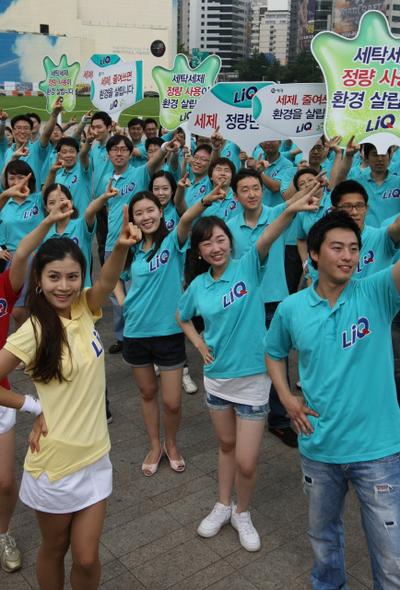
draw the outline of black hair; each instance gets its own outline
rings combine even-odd
[[[149,124],[155,124],[158,129],[158,125],[156,120],[152,118],[148,118],[143,121],[143,129],[145,129],[146,125]]]
[[[92,125],[94,120],[100,120],[104,123],[106,127],[111,127],[112,125],[112,120],[110,116],[105,112],[103,111],[99,111],[92,116],[91,121]]]
[[[43,200],[45,205],[47,205],[47,201],[49,196],[51,192],[56,191],[59,184],[61,191],[69,200],[73,202],[73,198],[71,193],[68,188],[64,185],[59,183],[51,183],[46,189],[43,194]],[[79,216],[79,211],[73,204],[73,212],[69,219],[77,219]]]
[[[200,243],[210,239],[215,227],[219,227],[227,236],[230,242],[232,253],[234,252],[234,245],[233,236],[230,230],[221,217],[213,216],[201,217],[194,224],[191,236],[191,247],[190,254],[195,275],[196,276],[207,272],[211,265],[206,262],[199,254],[199,247]]]
[[[160,147],[165,143],[163,139],[159,137],[155,136],[156,137],[146,139],[145,144],[145,148],[147,152],[149,147],[149,146],[154,144]]]
[[[169,172],[161,169],[152,176],[149,185],[149,191],[153,192],[153,187],[154,181],[158,178],[163,178],[165,177],[168,181],[171,187],[171,201],[173,202],[175,194],[177,188],[177,184],[172,174]]]
[[[143,130],[143,120],[136,117],[134,117],[128,122],[127,127],[128,129],[133,126],[138,125],[140,125],[142,128]]]
[[[129,212],[129,222],[134,223],[133,208],[136,203],[141,200],[148,199],[152,201],[157,206],[160,211],[162,211],[162,207],[157,197],[150,191],[140,191],[133,196],[129,204],[128,210]],[[153,241],[154,247],[150,252],[146,259],[149,262],[155,255],[159,249],[163,240],[169,233],[165,223],[164,217],[161,216],[159,228],[153,233]],[[126,261],[125,268],[129,267],[135,254],[136,248],[135,245],[134,250],[130,249]]]
[[[365,144],[361,144],[365,147],[363,148],[364,156],[367,160],[369,156],[371,151],[375,149],[376,150],[377,149],[376,146],[371,143],[363,143]],[[393,147],[391,146],[387,149],[386,155],[387,153],[390,157],[391,159],[392,153],[391,148]]]
[[[220,165],[224,165],[229,167],[232,175],[231,180],[231,182],[236,173],[236,168],[232,161],[227,158],[223,157],[219,157],[211,162],[208,171],[208,175],[211,180],[212,174],[216,166]]]
[[[56,151],[59,152],[63,146],[71,147],[75,149],[78,154],[79,152],[79,145],[75,138],[71,137],[61,137],[57,143],[56,147]]]
[[[11,120],[11,126],[13,130],[15,126],[18,121],[23,121],[29,123],[31,131],[33,127],[33,124],[31,120],[28,116],[24,115],[15,115]]]
[[[238,173],[233,176],[231,183],[231,187],[234,193],[237,194],[237,187],[239,182],[245,178],[250,177],[256,178],[259,182],[262,189],[263,185],[261,175],[258,171],[252,168],[242,168]]]
[[[340,183],[334,188],[331,194],[331,202],[333,207],[337,207],[340,201],[344,194],[361,194],[366,205],[368,202],[368,193],[362,185],[356,181],[352,180],[348,180]]]
[[[353,232],[357,239],[359,250],[361,250],[361,233],[360,229],[353,219],[345,212],[340,210],[333,210],[325,215],[312,226],[307,237],[307,244],[308,252],[314,251],[319,254],[322,244],[326,238],[327,232],[334,229],[347,229]],[[312,259],[312,266],[316,269],[318,269],[318,263]]]
[[[200,145],[196,147],[195,152],[194,150],[193,155],[196,155],[197,152],[203,150],[207,152],[211,156],[213,149],[212,151],[212,146],[211,146],[207,144],[200,144]]]
[[[72,355],[65,330],[61,319],[57,312],[48,302],[42,291],[36,289],[40,284],[43,271],[46,265],[59,260],[64,260],[68,255],[80,265],[82,273],[82,285],[84,284],[86,269],[86,260],[79,246],[71,238],[51,238],[42,244],[33,260],[26,297],[26,304],[34,331],[37,352],[34,366],[32,370],[32,380],[47,384],[54,378],[61,382],[68,382],[67,375],[63,375],[63,368],[66,364],[66,351],[72,361]]]
[[[34,173],[32,169],[28,163],[22,160],[10,160],[6,166],[4,171],[5,175],[5,187],[6,189],[10,188],[8,182],[7,176],[8,174],[29,176],[27,175],[32,174],[32,175],[28,182],[28,187],[31,194],[36,192],[36,179]]]
[[[306,167],[301,169],[296,172],[293,178],[293,184],[297,192],[299,190],[298,186],[298,182],[300,178],[303,174],[310,174],[316,177],[319,173],[314,169],[310,167]]]
[[[37,113],[31,112],[33,113],[26,113],[26,115],[27,117],[36,119],[36,120],[39,124],[41,123],[41,119],[40,117]]]
[[[118,134],[113,136],[107,141],[106,148],[107,153],[110,152],[111,148],[115,147],[116,146],[122,141],[123,141],[130,152],[132,152],[134,148],[132,141],[127,137],[124,135]]]

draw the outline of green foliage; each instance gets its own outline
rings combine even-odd
[[[264,54],[252,54],[248,59],[237,62],[235,67],[239,72],[239,80],[244,81],[269,81],[285,83],[300,82],[298,83],[313,82],[322,82],[323,80],[318,64],[310,52],[303,51],[299,53],[293,65],[287,66],[283,65],[276,59],[273,64]]]

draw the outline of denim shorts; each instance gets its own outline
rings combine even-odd
[[[185,341],[183,332],[171,335],[158,337],[140,338],[132,338],[124,337],[123,344],[123,360],[133,368],[140,368],[150,366],[155,363],[160,370],[169,371],[178,369],[184,366],[186,362]]]
[[[268,404],[257,406],[242,404],[229,401],[218,397],[206,392],[205,397],[206,404],[209,409],[213,411],[234,408],[236,416],[245,420],[265,420],[268,413]]]

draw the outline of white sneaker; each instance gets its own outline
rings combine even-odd
[[[212,511],[201,523],[196,532],[201,536],[206,538],[211,537],[215,535],[220,531],[221,527],[229,522],[231,518],[232,510],[232,503],[230,506],[226,506],[218,502],[217,502],[214,507]]]
[[[189,373],[189,371],[188,367],[184,367],[183,372],[182,384],[184,389],[186,393],[191,394],[196,393],[198,389],[197,385],[194,383]]]
[[[159,367],[155,364],[154,365],[154,369],[156,377],[158,378],[160,375]]]
[[[0,536],[0,554],[1,558],[0,560],[1,568],[6,572],[10,573],[21,568],[22,562],[21,555],[16,545],[14,538],[8,533]]]
[[[239,514],[236,513],[237,506],[234,506],[232,510],[231,520],[231,524],[238,532],[241,545],[248,551],[258,551],[261,546],[260,538],[252,522],[250,512],[246,512]]]

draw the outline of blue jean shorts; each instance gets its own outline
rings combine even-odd
[[[237,417],[246,420],[265,420],[268,413],[268,404],[257,406],[242,404],[229,401],[218,397],[206,392],[205,397],[206,405],[211,411],[222,410],[233,408]]]
[[[175,370],[182,367],[186,364],[185,341],[183,332],[171,335],[158,337],[140,338],[130,338],[124,336],[123,345],[123,360],[133,368],[140,368],[150,366],[156,363],[160,370],[169,371]]]

